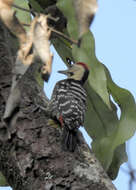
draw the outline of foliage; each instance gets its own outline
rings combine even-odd
[[[65,63],[66,61],[66,57],[70,57],[74,62],[81,61],[87,63],[90,67],[90,75],[86,87],[88,95],[88,111],[86,115],[85,123],[85,127],[92,138],[93,139],[92,148],[100,162],[101,162],[104,168],[109,174],[114,179],[121,164],[127,160],[125,149],[125,143],[129,138],[133,136],[136,128],[136,105],[133,97],[131,93],[127,90],[123,89],[119,87],[113,82],[109,72],[107,68],[101,63],[97,60],[95,53],[95,43],[93,35],[89,30],[82,38],[80,48],[75,45],[71,45],[69,42],[65,43],[65,41],[61,39],[52,40],[52,42],[57,51],[62,58]],[[57,6],[63,13],[67,19],[67,31],[64,33],[68,33],[69,37],[77,40],[78,32],[78,28],[73,6],[72,4],[72,0],[58,0]],[[44,5],[39,2],[41,1],[30,0],[32,7],[37,11],[41,10]],[[111,95],[120,108],[121,116],[122,117],[118,118],[117,113],[117,107],[111,99]],[[21,17],[22,18],[27,14],[24,12]],[[25,23],[27,23],[27,18],[25,17]],[[50,2],[46,0],[47,5]],[[20,0],[17,4],[20,5]]]
[[[16,10],[16,15],[20,21],[21,23],[30,24],[31,20],[31,18],[30,13],[25,12],[24,14],[24,12],[17,9],[18,8],[13,8]],[[14,0],[14,2],[15,4],[20,6],[21,7],[28,9],[29,9],[29,7],[27,1]],[[28,29],[26,26],[26,31]]]
[[[105,66],[100,63],[97,59],[95,55],[95,48],[94,39],[92,34],[89,30],[82,38],[81,47],[73,46],[72,50],[72,54],[75,61],[82,61],[88,63],[90,66],[90,76],[88,82],[86,86],[88,94],[88,112],[86,116],[85,127],[90,135],[93,139],[92,148],[93,150],[105,169],[106,169],[113,179],[116,176],[119,166],[122,162],[126,161],[126,156],[124,147],[125,145],[124,143],[134,134],[136,127],[136,119],[135,115],[136,111],[136,107],[134,99],[130,92],[124,89],[118,87],[112,80],[108,71]],[[68,20],[67,30],[72,38],[76,37],[78,32],[77,29],[77,24],[76,20],[74,16],[74,10],[72,4],[72,0],[69,1],[59,0],[58,7],[61,9]],[[118,120],[117,114],[117,110],[115,104],[111,101],[110,97],[111,95],[116,103],[117,103],[121,110],[121,116]],[[112,164],[112,167],[109,166]],[[107,170],[110,168],[110,171]]]
[[[9,186],[7,183],[6,179],[5,178],[0,171],[0,186]]]

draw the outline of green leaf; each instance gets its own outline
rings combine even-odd
[[[91,32],[88,32],[88,34],[84,36],[83,41],[82,39],[81,47],[79,48],[75,45],[73,48],[72,52],[73,56],[74,57],[76,62],[81,61],[87,63],[89,66],[90,64],[90,74],[89,81],[90,81],[92,86],[98,93],[109,107],[110,108],[109,96],[107,90],[107,84],[106,77],[105,75],[103,66],[100,64],[96,58],[95,53],[95,49],[94,40],[93,36]],[[67,18],[68,20],[67,29],[69,33],[70,36],[75,38],[76,40],[78,36],[78,29],[77,22],[75,18],[75,15],[73,7],[72,0],[67,1],[61,0],[59,0],[57,4],[57,5]]]
[[[90,73],[88,81],[85,86],[87,90],[88,96],[88,110],[86,114],[85,123],[85,127],[90,135],[93,139],[92,148],[95,153],[97,157],[101,162],[105,170],[107,170],[111,177],[115,178],[120,165],[127,160],[125,149],[125,141],[127,140],[134,134],[136,126],[136,107],[134,99],[130,92],[117,86],[112,80],[108,71],[97,59],[95,53],[95,44],[94,39],[92,34],[89,30],[87,33],[82,36],[80,48],[75,45],[72,46],[72,56],[76,62],[80,62],[79,61],[87,63],[90,67]],[[67,1],[63,0],[58,0],[57,5],[66,17],[68,21],[67,30],[71,38],[77,39],[78,33],[78,29],[77,22],[75,18],[74,9],[72,4],[72,0]],[[121,117],[119,121],[117,114],[117,109],[115,105],[110,98],[111,94],[115,101],[121,108]],[[60,50],[59,53],[62,56],[63,51]],[[63,59],[65,59],[64,54]]]
[[[0,171],[0,186],[9,186],[9,185],[6,180],[2,173]]]
[[[132,95],[128,90],[121,88],[115,84],[112,80],[110,75],[108,71],[105,66],[105,69],[108,81],[108,88],[112,96],[116,102],[120,107],[121,111],[121,115],[120,119],[117,124],[117,127],[113,130],[111,135],[101,139],[99,142],[99,145],[95,143],[94,144],[95,149],[97,149],[97,154],[100,158],[101,161],[106,168],[107,169],[111,162],[112,161],[114,152],[116,148],[117,147],[125,142],[134,135],[136,128],[136,105],[134,99]],[[105,158],[105,154],[107,157],[108,163],[106,163]]]
[[[69,35],[75,39],[79,38],[78,37],[78,27],[77,22],[75,18],[75,15],[72,3],[72,1],[70,0],[69,1],[59,0],[57,3],[57,7],[64,13],[64,17],[65,15],[68,19],[67,28],[67,32],[68,30]]]
[[[43,11],[43,9],[40,5],[36,0],[29,0],[29,2],[34,10],[39,13]]]
[[[61,57],[63,61],[67,64],[66,59],[67,58],[71,58],[69,59],[73,60],[72,53],[72,49],[70,44],[69,43],[65,44],[67,43],[64,43],[64,40],[55,38],[56,39],[52,39],[51,41],[55,48],[57,52]]]
[[[118,146],[114,152],[114,156],[113,157],[112,162],[108,170],[107,171],[108,174],[111,179],[114,180],[116,177],[118,173],[118,171],[122,163],[127,162],[128,158],[127,160],[127,156],[125,150],[125,144],[121,144],[123,145]]]
[[[110,109],[111,109],[111,105],[110,103],[109,96],[107,88],[107,81],[105,73],[103,66],[97,59],[95,55],[95,49],[94,40],[93,36],[91,32],[89,32],[83,36],[80,48],[79,48],[75,45],[74,45],[72,50],[73,56],[74,57],[76,62],[83,62],[87,63],[90,67],[89,83],[91,86],[98,94],[106,104],[109,108]]]
[[[30,24],[31,22],[31,17],[30,13],[29,13],[25,11],[19,10],[21,9],[13,8],[17,11],[16,14],[17,17],[21,23]],[[22,1],[18,0],[14,0],[14,4],[15,4],[21,7],[29,10],[28,2],[25,0],[20,0]],[[25,27],[26,30],[28,30],[28,27]]]
[[[37,68],[35,74],[35,78],[36,80],[40,87],[41,85],[42,89],[44,86],[44,82],[42,78],[41,77],[41,73],[39,72],[40,68],[39,66],[39,71]],[[42,64],[38,63],[36,63],[40,65]]]

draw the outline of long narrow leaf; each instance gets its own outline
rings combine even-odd
[[[95,55],[95,44],[94,39],[92,34],[89,30],[82,38],[81,45],[79,49],[75,44],[72,49],[72,54],[75,61],[81,61],[87,63],[90,67],[90,75],[86,87],[88,94],[88,110],[85,121],[85,126],[89,134],[93,139],[93,150],[105,169],[107,170],[110,168],[108,173],[112,172],[113,179],[117,173],[119,166],[122,162],[127,160],[125,150],[125,141],[127,140],[134,134],[136,126],[136,108],[134,100],[131,94],[127,90],[119,88],[111,79],[109,73],[101,63],[97,59]],[[74,9],[73,10],[72,0],[67,1],[59,0],[57,4],[58,8],[61,10],[68,20],[67,29],[71,38],[77,39],[78,33],[77,26],[77,22],[75,18]],[[121,109],[121,117],[118,121],[117,113],[117,109],[114,103],[110,99],[110,95],[112,95],[114,99]]]

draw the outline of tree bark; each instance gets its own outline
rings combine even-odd
[[[45,112],[46,111],[41,110],[40,106],[46,107],[48,100],[44,94],[42,89],[38,84],[35,78],[35,71],[37,68],[37,64],[35,63],[31,66],[19,82],[19,87],[21,94],[20,106],[13,115],[9,123],[5,124],[2,119],[5,108],[6,102],[10,92],[12,77],[12,69],[14,65],[14,61],[15,51],[13,46],[9,39],[12,39],[8,32],[8,39],[3,26],[0,23],[0,119],[0,170],[6,178],[10,186],[15,190],[65,190],[105,190],[114,190],[115,188],[97,160],[86,144],[81,134],[80,135],[82,143],[79,145],[74,153],[66,152],[61,149],[61,130],[59,126],[56,127],[48,121],[50,119]]]

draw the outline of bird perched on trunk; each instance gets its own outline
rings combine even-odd
[[[87,97],[85,89],[83,87],[84,84],[87,79],[89,74],[89,70],[88,66],[84,63],[80,62],[77,63],[72,65],[68,70],[60,71],[59,72],[59,73],[67,75],[68,77],[67,79],[59,81],[56,85],[53,92],[51,100],[49,104],[49,109],[52,117],[58,120],[60,123],[63,129],[62,142],[62,146],[64,150],[68,150],[72,152],[74,151],[78,142],[78,138],[77,131],[79,127],[83,125],[85,113],[86,111],[86,99]]]

